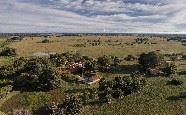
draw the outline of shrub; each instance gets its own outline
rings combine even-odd
[[[44,113],[46,115],[63,115],[64,113],[62,108],[60,108],[58,103],[52,102],[50,105],[45,108],[46,109],[42,111],[42,115]]]
[[[4,48],[0,53],[0,56],[15,56],[16,54],[16,50],[13,48],[9,48],[8,47]]]
[[[42,43],[49,43],[51,42],[47,39],[45,39],[40,42]]]
[[[127,60],[125,61],[133,61],[137,59],[136,57],[132,55],[129,55],[123,59]]]
[[[73,47],[86,47],[86,44],[74,44]]]
[[[172,64],[168,65],[165,65],[167,66],[163,69],[163,73],[164,72],[166,76],[169,76],[176,73],[176,65]]]

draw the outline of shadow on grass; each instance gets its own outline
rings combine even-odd
[[[182,72],[178,72],[178,75],[186,75],[186,71],[180,71]]]
[[[170,101],[175,101],[183,99],[186,99],[186,92],[183,92],[181,93],[177,96],[171,96],[166,99]]]
[[[12,85],[12,83],[1,83],[0,86],[0,88],[4,87],[8,85]]]
[[[112,69],[109,73],[116,74],[130,74],[134,72],[139,71],[139,65],[137,64],[133,64],[135,65],[120,65]]]
[[[46,110],[46,106],[42,107],[41,107],[33,112],[35,113],[33,114],[38,115],[49,115],[49,114]]]

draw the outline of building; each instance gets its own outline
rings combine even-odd
[[[157,76],[160,75],[164,74],[164,73],[161,69],[157,68],[149,68],[147,71],[149,75]]]
[[[100,81],[101,77],[95,73],[91,73],[87,75],[86,74],[84,80],[85,78],[85,83],[90,84],[96,83],[96,82]]]

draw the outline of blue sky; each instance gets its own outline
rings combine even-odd
[[[186,33],[186,0],[0,0],[0,32],[76,32],[84,32],[94,32],[92,33],[99,32],[127,33],[129,32],[162,33]]]

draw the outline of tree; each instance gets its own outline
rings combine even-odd
[[[65,56],[61,54],[53,54],[55,55],[50,55],[50,60],[57,66],[65,65],[67,61],[67,60],[66,56]]]
[[[61,108],[65,109],[64,110],[64,114],[69,114],[74,115],[80,113],[82,107],[82,103],[81,100],[74,96],[70,96],[66,98],[63,103],[60,107]]]
[[[114,56],[112,57],[113,63],[114,66],[118,66],[121,62],[121,61],[118,57]]]
[[[14,80],[14,86],[18,88],[23,88],[33,90],[46,90],[53,89],[57,87],[59,87],[61,78],[60,79],[60,74],[55,70],[55,66],[52,64],[48,58],[32,58],[27,60],[26,59],[25,63],[20,64],[16,63],[19,62],[18,60],[15,64],[14,62],[15,71],[16,75],[15,73],[13,80]]]
[[[149,68],[154,68],[160,65],[161,65],[161,64],[163,60],[163,56],[160,54],[156,52],[150,52],[146,54],[144,53],[141,54],[138,60],[139,60],[139,64],[141,65],[141,69],[143,72],[147,72],[145,71]]]
[[[121,89],[118,88],[114,90],[112,96],[115,98],[122,98],[123,97],[123,93]]]
[[[90,71],[95,71],[96,69],[96,61],[95,61],[92,59],[87,59],[89,60],[85,60],[84,67],[85,67],[85,71],[92,72]]]
[[[99,57],[97,61],[98,65],[99,65],[99,69],[103,71],[105,71],[106,69],[106,71],[110,70],[110,67],[112,63],[112,60],[110,56],[108,56],[104,55],[103,57]]]
[[[105,103],[110,103],[111,102],[111,98],[112,90],[110,86],[109,85],[110,83],[103,78],[103,80],[102,78],[100,82],[99,83],[99,87],[98,91],[99,89],[98,95],[100,102]]]
[[[98,64],[105,66],[110,65],[111,65],[111,58],[108,56],[104,55],[103,57],[99,57],[98,60]]]
[[[176,65],[172,64],[168,65],[170,64],[166,65],[167,66],[163,69],[163,73],[164,72],[166,76],[171,76],[171,75],[176,73]]]
[[[8,47],[4,48],[0,53],[0,56],[16,56],[16,50],[13,48],[9,48]]]

